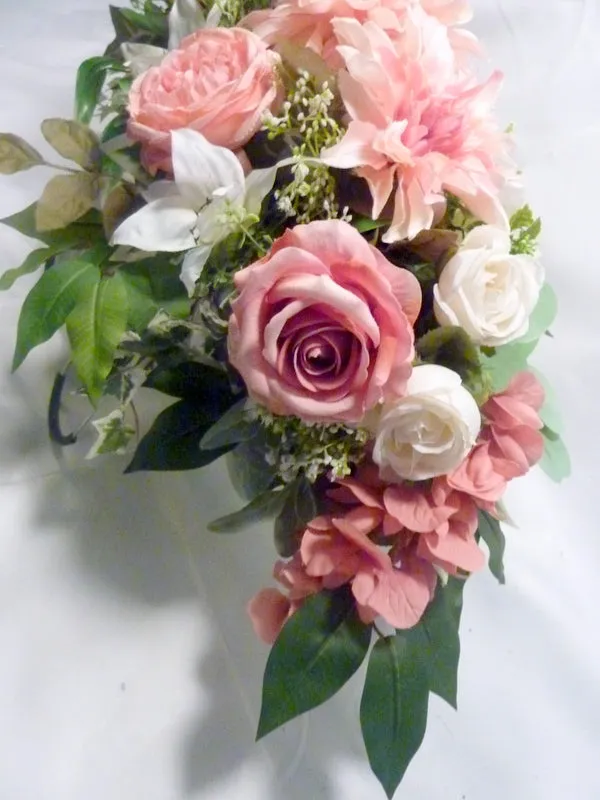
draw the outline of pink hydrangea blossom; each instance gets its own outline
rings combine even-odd
[[[460,198],[474,215],[485,222],[506,228],[508,220],[497,195],[511,169],[507,153],[507,137],[498,128],[490,112],[501,84],[501,74],[496,72],[484,83],[478,84],[473,76],[459,70],[444,27],[412,15],[401,36],[393,37],[373,22],[360,23],[354,19],[336,19],[333,23],[345,69],[339,73],[338,84],[350,120],[347,131],[340,142],[321,154],[327,164],[344,169],[352,169],[368,183],[373,198],[372,215],[377,219],[393,196],[393,212],[390,226],[382,238],[388,242],[415,237],[420,231],[430,228],[445,203],[445,192],[450,192]]]

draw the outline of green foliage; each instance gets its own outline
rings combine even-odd
[[[151,388],[173,397],[197,401],[202,397],[202,402],[208,401],[211,406],[219,403],[219,399],[221,395],[229,396],[230,389],[228,380],[224,374],[204,364],[192,361],[179,361],[172,363],[167,359],[163,359],[159,365],[149,374],[144,384],[145,388]],[[214,387],[214,394],[211,393],[211,387]]]
[[[286,492],[283,505],[275,521],[274,530],[274,539],[277,552],[283,558],[288,558],[294,555],[299,546],[301,535],[308,523],[317,516],[318,510],[317,503],[311,483],[302,475],[286,487]]]
[[[272,490],[268,490],[257,496],[241,509],[212,521],[208,526],[208,530],[217,533],[235,533],[254,523],[278,515],[286,498],[286,489],[279,488]]]
[[[17,173],[45,163],[43,158],[39,152],[20,137],[10,133],[0,133],[0,174],[9,175]]]
[[[142,332],[159,310],[165,310],[171,317],[184,318],[190,315],[190,301],[179,277],[180,267],[169,260],[168,256],[162,255],[130,263],[121,264],[119,268],[127,290],[129,307],[128,326],[132,331]]]
[[[563,422],[562,415],[559,409],[556,395],[552,386],[544,375],[536,368],[530,367],[530,371],[534,374],[544,389],[544,404],[538,413],[546,428],[557,434],[563,433]]]
[[[429,691],[435,693],[456,708],[457,676],[460,647],[458,631],[462,606],[462,594],[464,582],[450,577],[446,586],[438,585],[435,598],[417,625],[407,630],[400,630],[393,636],[380,639],[371,652],[361,703],[361,725],[368,758],[374,773],[380,781],[388,797],[392,797],[424,737],[427,719]]]
[[[505,575],[503,561],[506,543],[504,534],[498,521],[487,512],[483,511],[479,511],[479,521],[477,533],[486,544],[489,550],[489,560],[488,565],[491,572],[501,585],[505,584]]]
[[[565,444],[561,437],[556,433],[545,426],[542,430],[545,442],[544,452],[539,464],[542,470],[555,482],[559,483],[570,475],[571,471],[571,463],[569,454]]]
[[[139,471],[175,471],[197,469],[210,463],[225,453],[226,449],[207,451],[202,451],[199,446],[200,439],[215,420],[214,409],[204,407],[200,401],[180,400],[167,408],[157,416],[151,428],[140,441],[133,458],[125,471],[129,473]]]
[[[308,598],[285,624],[269,655],[264,676],[261,711],[257,735],[259,739],[299,715],[321,704],[330,698],[348,681],[361,665],[368,651],[372,629],[360,622],[353,597],[347,585],[333,591],[323,591]]]
[[[479,349],[472,341],[466,332],[460,327],[449,326],[434,329],[423,335],[416,343],[416,350],[419,357],[424,363],[434,363],[448,368],[458,373],[465,384],[480,402],[487,398],[487,387],[484,382]]]
[[[22,306],[18,323],[17,339],[13,362],[13,370],[17,369],[31,350],[38,345],[48,340],[65,322],[81,296],[92,286],[98,282],[100,274],[98,266],[92,262],[81,259],[65,261],[46,271],[28,294]]]
[[[237,445],[252,438],[256,431],[256,426],[251,423],[245,413],[247,400],[245,396],[232,406],[207,432],[203,437],[200,444],[201,448],[210,450],[221,447]]]
[[[168,22],[166,14],[162,11],[150,7],[143,12],[127,8],[122,8],[114,6],[109,6],[111,19],[115,33],[115,39],[110,43],[105,52],[105,57],[111,57],[117,59],[121,58],[120,46],[125,42],[131,42],[149,44],[166,48],[168,40]]]
[[[422,743],[426,728],[428,709],[429,687],[427,663],[425,659],[427,648],[427,640],[422,628],[415,628],[379,640],[373,648],[369,660],[365,684],[361,701],[360,714],[362,733],[371,768],[383,787],[388,798],[392,798],[410,763]]]
[[[541,232],[541,218],[535,218],[531,209],[527,204],[514,213],[510,219],[511,237],[511,254],[518,254],[535,255],[537,250],[537,241]]]
[[[492,393],[499,393],[507,387],[513,377],[519,372],[529,369],[527,360],[537,343],[535,341],[524,343],[513,343],[494,348],[485,349],[482,353],[482,361],[486,379],[489,383]]]
[[[97,211],[92,210],[74,222],[63,229],[49,231],[40,230],[36,224],[36,214],[37,204],[34,203],[21,211],[0,220],[0,222],[18,231],[24,235],[41,241],[50,246],[56,247],[56,252],[67,250],[87,250],[93,246],[105,242],[100,216]]]
[[[0,291],[9,289],[19,277],[32,273],[42,265],[46,263],[55,255],[56,251],[52,248],[48,248],[44,247],[31,251],[19,267],[7,270],[0,278]]]
[[[87,59],[80,65],[77,74],[75,93],[75,117],[80,123],[89,124],[100,102],[104,85],[109,75],[120,72],[124,73],[124,66],[114,58],[100,56]]]
[[[88,282],[78,295],[76,304],[66,319],[66,325],[70,343],[72,360],[91,401],[95,404],[102,394],[106,379],[112,368],[115,351],[125,331],[128,311],[126,289],[118,272],[110,277],[102,276],[98,273],[96,283]]]
[[[247,441],[243,441],[227,454],[226,463],[230,479],[235,490],[244,499],[251,500],[272,486],[278,474],[275,464],[267,460],[267,451],[265,439],[263,434],[261,430],[256,435]]]
[[[98,433],[97,439],[94,445],[88,453],[86,458],[92,458],[98,455],[111,454],[123,455],[126,451],[128,444],[135,434],[135,428],[128,424],[125,419],[124,412],[120,407],[103,418],[95,420],[91,423]]]
[[[553,290],[549,284],[545,283],[540,292],[538,301],[530,317],[528,331],[517,341],[520,343],[533,342],[537,342],[542,335],[547,332],[554,321],[558,308],[557,298]]]

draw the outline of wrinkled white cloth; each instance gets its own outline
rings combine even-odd
[[[274,552],[267,526],[229,537],[206,533],[206,521],[238,505],[221,466],[197,474],[120,476],[121,460],[86,464],[67,451],[60,466],[46,441],[45,415],[51,375],[64,357],[60,337],[30,355],[16,377],[9,374],[19,306],[32,279],[0,295],[0,509],[0,798],[7,800],[376,800],[385,796],[366,765],[357,716],[361,675],[333,701],[255,746],[253,742],[266,648],[254,639],[243,604],[261,585],[268,585]],[[530,203],[544,219],[544,263],[562,304],[553,339],[545,339],[534,361],[555,385],[566,419],[566,437],[574,462],[573,478],[558,489],[539,471],[512,484],[508,506],[520,528],[508,530],[507,585],[500,589],[486,572],[469,581],[463,622],[458,714],[432,698],[426,739],[396,797],[400,800],[596,800],[600,795],[600,682],[600,640],[596,597],[600,555],[597,515],[600,374],[596,315],[599,295],[597,185],[600,174],[600,5],[592,0],[476,0],[474,27],[494,62],[507,73],[499,110],[505,122],[515,122]],[[71,114],[75,69],[83,58],[100,53],[111,37],[106,0],[1,0],[0,15],[0,130],[16,132],[47,151],[38,130],[42,118]],[[50,173],[40,169],[0,181],[0,216],[13,213],[36,199]],[[0,229],[0,270],[19,264],[32,244],[10,230]]]

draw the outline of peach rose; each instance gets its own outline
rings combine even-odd
[[[130,91],[128,134],[133,139],[142,143],[142,163],[153,174],[159,169],[171,171],[171,130],[189,128],[200,132],[213,144],[235,150],[243,146],[260,128],[263,115],[278,97],[278,80],[274,69],[279,57],[269,50],[259,37],[242,28],[204,28],[183,39],[178,49],[171,51],[158,66],[152,67],[135,79]]]
[[[275,414],[294,415],[307,420],[326,422],[359,422],[365,413],[381,401],[402,396],[412,369],[414,335],[412,327],[420,310],[421,292],[417,279],[408,271],[395,266],[365,240],[355,228],[339,219],[299,225],[285,232],[274,244],[267,256],[237,273],[235,281],[241,295],[233,302],[228,341],[230,362],[240,373],[252,398]]]

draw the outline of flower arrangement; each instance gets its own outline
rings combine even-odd
[[[471,14],[464,0],[282,0],[272,7],[262,0],[132,0],[132,8],[110,8],[116,36],[103,55],[85,60],[77,74],[74,119],[45,119],[42,136],[64,161],[56,165],[18,136],[0,133],[0,173],[11,174],[43,164],[57,169],[37,203],[1,222],[40,242],[21,265],[0,277],[0,288],[8,289],[21,275],[41,271],[20,312],[13,368],[18,368],[30,351],[66,327],[73,374],[92,406],[97,439],[88,457],[132,451],[128,471],[198,469],[223,456],[245,506],[211,523],[212,532],[233,531],[258,520],[274,519],[274,586],[259,590],[247,606],[257,636],[272,645],[265,672],[258,738],[329,699],[368,661],[359,718],[369,763],[390,799],[424,738],[430,692],[456,706],[462,590],[468,575],[486,566],[502,584],[507,511],[502,501],[508,483],[538,464],[557,482],[569,474],[569,462],[550,385],[527,361],[556,315],[556,299],[539,258],[540,222],[525,203],[515,203],[520,177],[511,155],[513,137],[492,116],[501,74],[479,83],[471,67],[482,48],[465,27]],[[134,402],[146,387],[173,399],[141,436]],[[60,409],[66,374],[54,382],[49,405],[50,436],[65,447],[77,438],[61,430]]]

